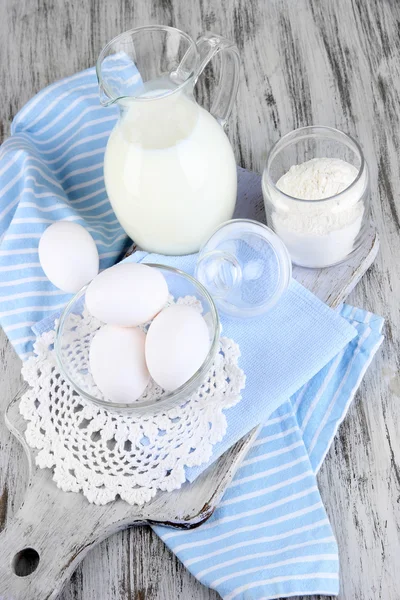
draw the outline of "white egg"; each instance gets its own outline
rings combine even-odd
[[[165,306],[168,298],[168,288],[165,279],[160,270],[143,264],[129,263],[125,262],[114,266],[100,273],[90,284],[86,292],[86,307],[92,315],[105,323],[124,327],[135,326],[148,322]]]
[[[173,391],[189,380],[202,365],[210,348],[210,338],[207,325],[201,314],[192,307],[184,305],[174,305],[165,309],[154,319],[149,328],[146,340],[146,361],[151,377],[163,388],[168,391]]]
[[[42,235],[39,244],[38,251],[40,263],[45,274],[52,284],[64,292],[75,293],[94,278],[98,274],[99,266],[99,258],[96,245],[91,235],[79,224],[67,221],[59,221],[49,226]]]
[[[89,357],[90,371],[97,386],[108,401],[122,403],[132,403],[142,395],[149,381],[149,374],[145,360],[145,342],[146,336],[144,332],[137,328],[120,328],[106,325],[97,332],[91,343]]]

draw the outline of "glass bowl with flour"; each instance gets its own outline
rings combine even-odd
[[[268,157],[262,180],[263,193],[268,224],[284,242],[294,263],[300,266],[315,268],[328,267],[345,261],[361,244],[367,229],[369,208],[369,183],[368,168],[359,144],[347,134],[333,128],[311,126],[298,129],[284,136],[272,149]]]

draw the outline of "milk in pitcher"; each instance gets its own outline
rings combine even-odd
[[[230,144],[222,127],[212,115],[196,103],[193,97],[179,90],[158,89],[145,93],[142,97],[124,100],[121,107],[122,114],[109,139],[105,155],[104,170],[106,188],[115,213],[122,226],[135,243],[143,249],[162,254],[189,254],[197,251],[218,225],[232,217],[236,201],[237,181],[235,158]]]

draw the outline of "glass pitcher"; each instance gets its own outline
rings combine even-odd
[[[237,91],[239,76],[239,57],[236,45],[217,35],[207,33],[195,43],[189,36],[177,29],[165,26],[148,26],[131,30],[116,37],[101,52],[96,67],[102,105],[107,106],[117,102],[120,110],[120,117],[108,140],[104,162],[104,174],[106,189],[112,206],[121,225],[135,243],[145,250],[165,254],[188,254],[199,250],[218,225],[232,217],[236,201],[237,177],[234,154],[223,128],[230,113]],[[208,62],[215,56],[219,57],[220,77],[210,112],[198,105],[193,94],[195,84]]]

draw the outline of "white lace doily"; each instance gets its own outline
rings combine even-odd
[[[41,335],[34,344],[34,355],[25,362],[22,373],[30,388],[21,399],[20,412],[27,421],[26,440],[31,447],[37,449],[36,462],[39,467],[52,469],[54,482],[64,491],[82,492],[91,503],[105,504],[119,497],[131,504],[143,504],[155,496],[157,490],[170,491],[177,489],[185,482],[185,467],[200,466],[211,458],[213,445],[223,438],[227,425],[223,410],[235,405],[240,399],[245,383],[245,375],[238,365],[239,347],[233,340],[221,337],[220,348],[213,365],[204,383],[182,406],[154,415],[139,416],[102,409],[79,396],[60,374],[53,347],[55,332],[51,330]]]

